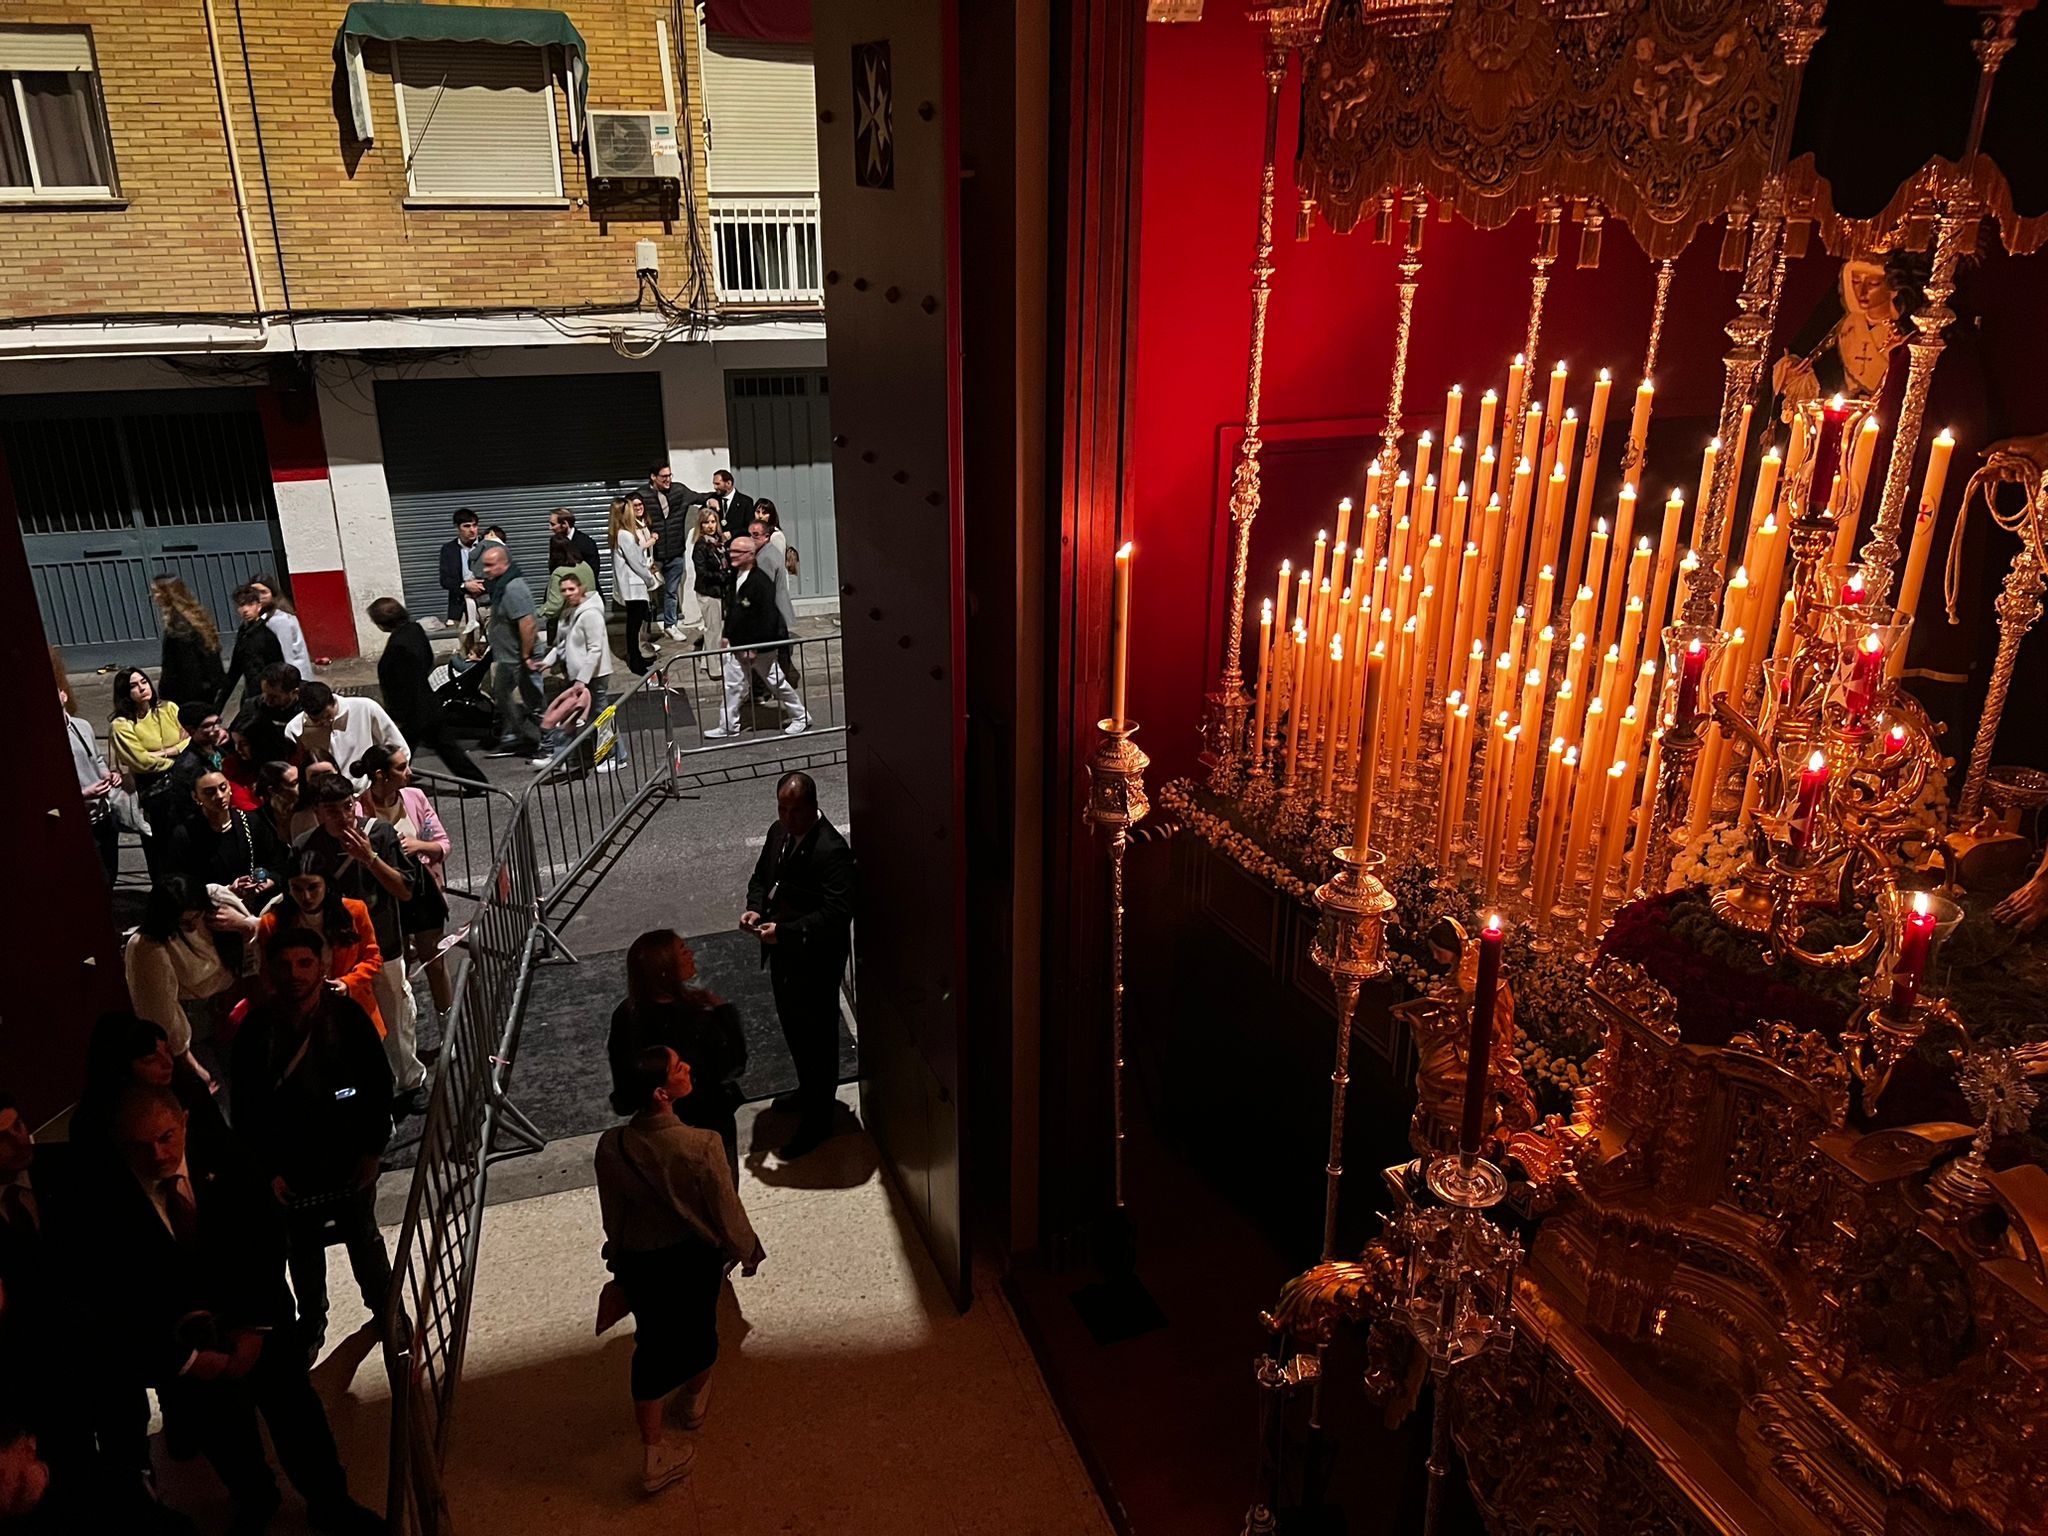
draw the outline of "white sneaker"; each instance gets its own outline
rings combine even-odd
[[[620,762],[614,758],[608,758],[598,765],[595,771],[600,774],[610,774],[619,771],[621,766]]]
[[[689,1474],[696,1454],[694,1444],[686,1441],[676,1442],[665,1439],[657,1444],[644,1446],[642,1487],[645,1494],[655,1494],[681,1480]]]
[[[705,728],[702,733],[704,737],[712,739],[723,739],[738,735],[737,730],[728,730],[719,726]]]
[[[787,736],[793,736],[807,732],[810,724],[807,716],[793,721],[784,727],[782,733]]]
[[[537,771],[544,769],[554,760],[551,756],[544,754],[530,758],[530,767]]]
[[[680,1387],[671,1397],[669,1403],[669,1418],[685,1430],[693,1431],[701,1428],[706,1416],[712,1384],[708,1377],[703,1386],[693,1395]]]

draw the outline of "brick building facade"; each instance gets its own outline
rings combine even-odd
[[[0,0],[0,514],[22,517],[52,639],[99,662],[149,648],[136,584],[160,568],[218,587],[243,567],[285,568],[317,650],[343,655],[371,635],[361,610],[372,596],[420,592],[417,549],[446,496],[489,501],[500,484],[567,500],[595,507],[665,457],[683,483],[702,487],[752,430],[735,410],[727,375],[785,374],[822,399],[823,331],[816,304],[720,305],[708,184],[703,47],[694,7],[665,0],[572,0],[559,11],[509,5],[348,5],[345,0]],[[180,482],[178,507],[137,490],[127,524],[74,525],[46,499],[81,486],[35,458],[58,433],[71,433],[141,487],[158,444],[195,442],[193,389],[260,424],[265,461],[239,477],[270,480],[269,527],[246,508],[237,534],[221,531],[214,481]],[[673,114],[676,177],[599,176],[591,165],[587,113]],[[603,434],[608,461],[571,471],[520,461],[535,436],[603,429],[624,415],[634,430]],[[388,464],[389,413],[427,399],[450,412],[448,464],[416,440]],[[129,619],[80,627],[67,614],[105,601]],[[635,276],[652,241],[663,308]],[[81,597],[75,569],[90,561],[100,585]],[[519,378],[568,380],[560,391],[516,387]],[[477,423],[507,428],[501,440],[478,443]],[[465,449],[503,463],[464,464]]]

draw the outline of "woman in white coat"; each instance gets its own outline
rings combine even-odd
[[[637,497],[611,503],[609,535],[613,556],[613,593],[626,615],[625,644],[626,664],[637,675],[646,673],[651,661],[641,653],[639,639],[649,615],[649,591],[654,581],[647,562],[644,515]]]

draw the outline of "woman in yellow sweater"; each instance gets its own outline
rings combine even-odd
[[[115,766],[132,775],[146,795],[150,778],[167,772],[190,738],[174,703],[159,701],[148,677],[139,667],[119,668],[114,677],[111,757]]]

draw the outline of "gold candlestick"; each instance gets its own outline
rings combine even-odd
[[[1397,904],[1377,876],[1385,861],[1384,855],[1362,846],[1343,845],[1330,850],[1339,867],[1337,875],[1314,891],[1320,918],[1310,953],[1312,961],[1329,974],[1337,1000],[1337,1025],[1331,1096],[1329,1150],[1326,1165],[1326,1197],[1321,1255],[1325,1262],[1333,1257],[1343,1168],[1343,1131],[1349,1079],[1348,1069],[1353,1017],[1362,983],[1385,972],[1385,928]]]

